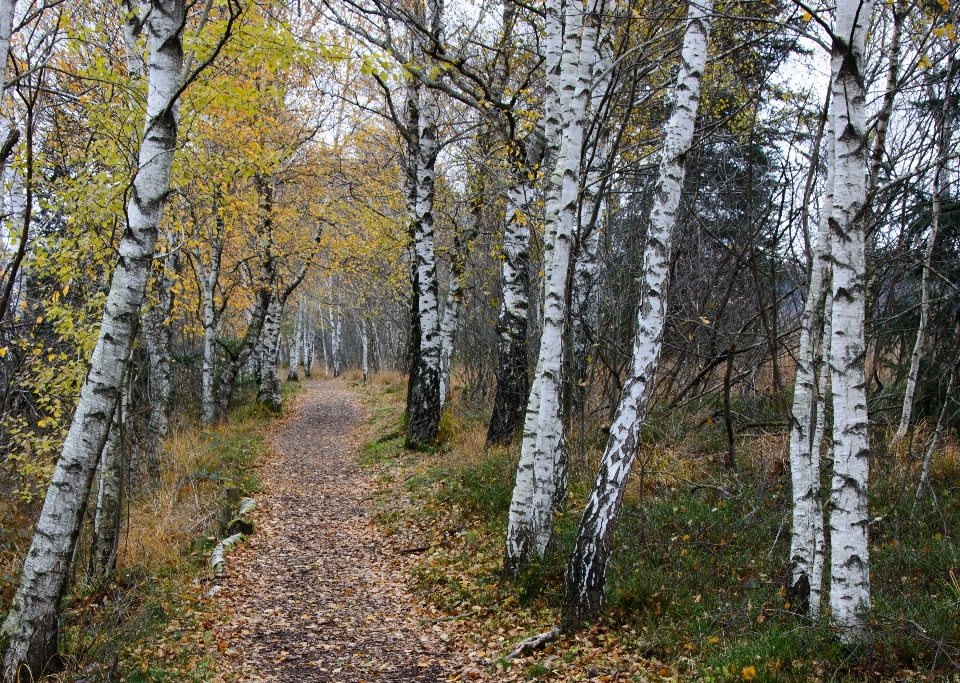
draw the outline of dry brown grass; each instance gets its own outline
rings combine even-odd
[[[195,429],[187,429],[169,438],[165,446],[164,468],[155,486],[139,494],[131,504],[126,533],[118,553],[118,570],[138,566],[149,571],[172,566],[180,560],[181,548],[186,547],[212,524],[221,500],[223,486],[220,482],[197,474],[217,469],[217,454],[205,444],[201,432]],[[222,438],[225,428],[221,427],[212,432]]]

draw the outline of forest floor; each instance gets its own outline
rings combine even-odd
[[[218,577],[224,620],[217,628],[216,639],[219,645],[218,677],[222,680],[267,681],[436,681],[459,677],[458,657],[448,651],[444,630],[431,628],[430,608],[413,594],[407,583],[409,564],[415,560],[401,538],[386,536],[381,526],[374,523],[368,503],[377,485],[356,463],[359,445],[357,430],[365,416],[356,393],[340,382],[309,382],[288,415],[268,439],[272,454],[259,471],[265,491],[257,497],[256,533],[227,559],[227,569]]]

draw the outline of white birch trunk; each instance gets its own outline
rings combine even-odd
[[[91,546],[90,573],[94,579],[99,579],[109,574],[114,569],[121,525],[124,475],[124,421],[127,411],[128,393],[125,388],[122,399],[117,406],[106,444],[100,459],[96,508],[94,518],[94,530]]]
[[[301,300],[301,305],[303,312],[303,322],[302,327],[304,355],[303,357],[304,371],[305,378],[310,378],[315,360],[315,344],[316,334],[315,323],[312,311],[312,307],[308,306],[305,300]]]
[[[0,66],[0,103],[5,98],[6,68],[9,58],[15,0],[0,0]],[[0,180],[2,180],[8,159],[13,155],[13,149],[19,137],[19,133],[14,127],[11,121],[4,116],[0,116],[0,143],[5,149],[6,153],[0,160]]]
[[[270,301],[263,324],[263,336],[261,344],[261,377],[256,400],[274,410],[279,410],[282,404],[281,393],[281,386],[278,373],[278,363],[280,336],[283,310],[275,294]]]
[[[520,168],[514,174],[506,192],[506,216],[502,241],[502,300],[497,324],[498,351],[497,391],[486,442],[491,445],[508,443],[523,423],[525,407],[529,399],[528,356],[528,339],[530,267],[530,205],[533,194],[533,187],[528,175],[534,175],[534,170],[525,156],[513,162]]]
[[[792,609],[799,612],[809,612],[812,617],[818,616],[820,603],[819,583],[814,580],[817,551],[817,527],[823,534],[823,512],[820,503],[820,480],[819,457],[824,425],[822,409],[818,409],[816,350],[830,338],[825,332],[825,301],[829,297],[830,273],[830,218],[833,201],[833,180],[835,157],[835,143],[833,129],[829,127],[826,138],[827,178],[816,240],[813,249],[809,288],[802,316],[790,435],[789,454],[792,490],[792,526],[790,560],[792,573],[790,582]],[[818,427],[820,431],[819,440],[815,434]]]
[[[440,409],[443,409],[451,397],[450,378],[453,350],[453,339],[459,313],[459,302],[453,291],[454,286],[451,280],[450,288],[447,295],[443,318],[440,329],[440,366],[439,389]]]
[[[320,337],[321,352],[322,352],[324,368],[324,376],[329,378],[330,370],[330,360],[327,352],[326,335],[321,322],[319,331]],[[322,306],[319,309],[320,320],[322,320],[323,315]]]
[[[832,297],[829,282],[825,284],[823,315],[823,329],[821,337],[821,353],[816,406],[816,423],[811,444],[810,463],[812,490],[810,497],[810,508],[812,512],[814,551],[812,574],[810,580],[810,616],[816,618],[821,612],[824,569],[828,560],[826,543],[824,511],[822,503],[821,450],[827,430],[827,400],[830,390],[830,341],[832,337]],[[833,461],[833,443],[831,438],[827,443],[827,461]]]
[[[181,33],[185,12],[183,0],[152,0],[146,26],[149,43],[148,86],[145,127],[139,152],[138,170],[127,207],[127,226],[118,249],[118,261],[112,278],[98,339],[73,417],[42,508],[31,547],[26,556],[20,581],[2,630],[2,638],[7,644],[2,675],[7,683],[30,675],[39,678],[56,659],[59,605],[67,587],[68,574],[97,462],[104,446],[120,390],[149,278],[163,203],[170,190],[170,174],[177,141],[176,102],[172,100],[181,85],[182,51]]]
[[[331,330],[331,356],[334,378],[340,377],[341,371],[341,353],[340,316],[339,301],[335,301],[334,277],[332,275],[328,278],[330,293],[330,302],[328,305],[328,311]]]
[[[951,52],[942,109],[937,122],[938,135],[937,158],[933,170],[932,209],[931,225],[928,234],[921,280],[921,296],[920,319],[910,364],[904,396],[900,422],[894,440],[894,444],[904,437],[909,429],[912,417],[912,411],[923,351],[925,331],[930,316],[930,272],[933,253],[939,230],[941,207],[942,180],[944,172],[944,158],[950,148],[951,133],[950,100],[949,93],[955,69],[955,53]]]
[[[439,393],[441,411],[451,397],[450,375],[451,376],[454,336],[459,323],[461,312],[461,303],[463,296],[463,280],[462,267],[452,267],[443,319],[440,328],[440,380]],[[462,255],[453,255],[453,260],[462,259]]]
[[[420,104],[414,251],[416,256],[420,342],[417,371],[412,379],[414,385],[408,397],[406,441],[409,447],[418,448],[431,445],[436,439],[441,410],[440,387],[440,339],[439,294],[434,243],[434,221],[433,210],[436,160],[438,152],[436,123],[437,111],[436,95],[428,90],[422,94]]]
[[[921,475],[912,508],[911,515],[915,512],[925,490],[930,487],[930,471],[934,454],[945,427],[947,416],[949,412],[949,407],[953,401],[952,396],[955,378],[955,371],[950,374],[946,392],[946,396],[936,426],[933,436],[923,458]]]
[[[713,3],[690,4],[674,96],[674,109],[667,126],[644,259],[644,276],[641,284],[630,376],[625,381],[619,404],[592,492],[581,519],[574,548],[567,569],[563,619],[563,629],[574,630],[598,616],[603,607],[606,568],[612,546],[613,535],[629,476],[639,445],[640,431],[647,412],[659,361],[666,313],[672,233],[683,186],[686,156],[692,141],[700,97],[701,78],[706,64]]]
[[[566,495],[566,448],[561,411],[561,385],[562,348],[565,325],[565,295],[573,235],[577,220],[578,196],[584,113],[591,90],[591,68],[594,62],[598,27],[594,19],[583,23],[583,5],[574,1],[566,14],[563,56],[561,62],[563,125],[561,147],[551,185],[559,191],[558,201],[548,204],[545,243],[552,245],[546,277],[541,345],[535,378],[524,426],[524,436],[509,515],[504,565],[506,571],[515,572],[531,561],[544,555],[552,539],[554,504]]]
[[[363,379],[363,383],[366,384],[369,376],[369,370],[368,359],[369,355],[368,346],[368,322],[366,317],[361,317],[359,324],[361,341],[361,347],[362,363],[361,361]]]
[[[177,252],[168,231],[166,242],[167,253],[160,265],[154,279],[156,304],[143,315],[144,332],[150,361],[149,374],[149,387],[150,413],[147,430],[146,464],[148,475],[155,480],[159,476],[162,441],[168,435],[171,397],[173,392],[172,328],[171,319],[175,296],[173,287],[179,265]]]
[[[202,255],[198,249],[195,255],[199,278],[202,284],[203,304],[203,355],[201,379],[202,391],[201,400],[203,422],[208,425],[213,424],[217,418],[216,379],[216,339],[219,323],[219,318],[216,303],[216,291],[219,281],[221,258],[223,246],[223,230],[220,224],[222,219],[219,215],[216,219],[218,226],[210,241],[210,265],[204,269]]]
[[[299,370],[303,333],[302,324],[303,326],[302,305],[296,305],[294,312],[293,331],[290,339],[289,352],[289,365],[287,381],[299,381]]]
[[[837,5],[832,54],[832,92],[831,113],[835,142],[834,202],[830,220],[832,237],[831,250],[833,266],[832,297],[833,301],[832,336],[830,347],[833,402],[834,469],[831,498],[831,577],[830,598],[831,618],[841,630],[841,638],[846,641],[860,640],[865,634],[864,616],[870,609],[868,522],[869,440],[864,371],[865,273],[865,245],[862,212],[864,208],[867,147],[865,128],[865,96],[863,78],[865,38],[872,11],[871,0],[841,0]]]

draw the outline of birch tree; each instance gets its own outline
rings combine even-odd
[[[833,130],[831,126],[827,132],[826,148],[827,172],[823,205],[813,252],[809,286],[801,321],[789,448],[792,495],[792,529],[790,558],[792,570],[791,585],[791,600],[797,611],[805,611],[800,605],[807,603],[812,618],[819,614],[821,588],[818,573],[814,571],[817,549],[822,542],[823,514],[820,503],[820,450],[824,427],[824,405],[816,399],[824,394],[822,381],[819,395],[817,383],[816,349],[830,340],[824,331],[826,298],[830,296],[830,218],[833,200],[833,182],[835,158],[835,143]]]
[[[930,315],[930,281],[931,263],[940,226],[941,208],[945,170],[945,159],[951,144],[952,132],[952,118],[950,114],[951,99],[950,95],[951,87],[956,71],[956,55],[955,48],[951,47],[941,109],[935,117],[935,127],[937,142],[936,150],[937,157],[934,163],[933,176],[931,219],[922,267],[921,286],[920,319],[914,343],[905,389],[899,425],[893,441],[898,441],[905,436],[910,426],[916,389],[923,353],[925,332]]]
[[[301,355],[303,335],[302,324],[302,307],[301,302],[298,302],[293,313],[293,328],[290,340],[289,355],[290,355],[288,376],[286,381],[299,381],[299,368],[301,360]]]
[[[831,576],[830,597],[831,619],[841,630],[841,638],[847,642],[862,639],[865,629],[864,617],[870,610],[869,552],[868,531],[869,427],[866,402],[864,362],[865,284],[865,247],[863,218],[867,153],[865,122],[864,47],[872,10],[871,0],[842,0],[838,3],[833,34],[831,69],[831,114],[835,148],[832,209],[830,219],[833,272],[832,287],[832,335],[830,346],[833,416],[834,465],[831,498],[830,532],[831,542]]]
[[[548,192],[556,192],[556,199],[546,201],[545,243],[550,247],[545,255],[546,269],[544,288],[543,330],[536,373],[525,419],[522,447],[509,513],[504,564],[505,571],[515,572],[534,559],[544,555],[552,538],[554,504],[565,496],[566,478],[566,448],[561,411],[561,381],[562,349],[566,317],[565,307],[567,276],[572,250],[572,241],[577,221],[581,150],[583,138],[583,118],[592,88],[591,73],[595,59],[600,7],[592,6],[586,22],[582,3],[572,2],[566,8],[560,75],[562,116],[561,146]]]
[[[599,615],[602,609],[607,565],[612,548],[613,534],[639,444],[640,430],[647,413],[660,358],[669,287],[669,267],[673,231],[685,176],[687,154],[691,146],[700,99],[700,85],[707,58],[713,7],[709,1],[690,5],[674,95],[673,111],[667,125],[645,252],[630,375],[625,383],[591,495],[581,518],[566,575],[562,625],[565,630],[575,630]]]
[[[220,315],[224,307],[217,305],[217,292],[219,285],[222,258],[225,241],[225,226],[218,199],[219,192],[215,192],[213,207],[213,228],[208,231],[206,242],[209,246],[209,262],[205,262],[204,251],[199,244],[194,250],[194,260],[198,278],[201,284],[203,311],[202,325],[203,329],[202,394],[201,403],[203,421],[207,424],[213,424],[216,420],[216,385],[217,337]]]
[[[150,361],[149,376],[149,388],[150,410],[147,431],[146,464],[149,475],[155,479],[159,473],[159,458],[162,441],[168,433],[173,385],[172,335],[173,327],[171,318],[175,301],[174,284],[179,266],[178,248],[172,243],[171,232],[167,231],[165,243],[166,252],[155,264],[153,287],[155,302],[143,315],[143,331]]]
[[[436,161],[438,152],[437,137],[437,103],[435,94],[428,90],[420,95],[418,106],[418,130],[416,168],[416,192],[413,248],[416,264],[416,293],[419,346],[415,360],[417,367],[411,370],[411,387],[408,395],[406,440],[408,447],[419,448],[431,445],[436,439],[441,413],[440,384],[440,340],[439,291],[434,240],[434,220],[433,209]]]
[[[96,465],[105,444],[118,399],[150,274],[162,208],[170,187],[170,173],[177,140],[176,100],[184,84],[182,39],[185,11],[183,0],[151,0],[144,25],[149,45],[146,121],[139,151],[139,168],[127,208],[127,228],[120,243],[118,262],[113,276],[99,334],[87,377],[44,502],[12,605],[2,628],[3,639],[7,644],[3,665],[3,680],[9,683],[24,677],[38,677],[49,671],[57,656],[58,614]]]
[[[95,579],[105,577],[114,569],[121,528],[125,470],[124,433],[124,419],[128,409],[127,402],[129,394],[127,384],[122,391],[121,399],[117,404],[107,440],[100,459],[96,505],[94,519],[94,528],[90,554],[90,573]]]

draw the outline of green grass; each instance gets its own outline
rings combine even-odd
[[[725,472],[721,464],[726,445],[725,428],[710,404],[654,414],[646,428],[640,460],[646,463],[643,486],[632,485],[621,516],[608,573],[606,612],[600,624],[628,643],[628,650],[668,665],[688,679],[721,681],[894,680],[927,675],[937,679],[957,672],[948,657],[960,663],[960,546],[952,535],[960,523],[960,505],[953,477],[942,474],[934,483],[937,499],[928,497],[910,517],[918,468],[879,449],[872,465],[871,515],[877,519],[871,528],[872,608],[869,643],[849,648],[840,644],[826,622],[813,623],[792,613],[786,597],[790,535],[790,482],[777,454],[783,452],[782,438],[747,428],[737,432],[738,473]],[[434,532],[438,544],[455,531],[458,544],[415,568],[417,588],[443,610],[453,614],[467,605],[498,606],[492,628],[508,619],[547,622],[556,619],[560,607],[566,561],[593,476],[596,447],[572,474],[569,509],[556,520],[554,553],[510,582],[498,572],[518,449],[485,451],[462,435],[478,428],[481,417],[450,411],[442,456],[418,456],[418,471],[404,481],[414,505],[407,516]],[[765,396],[757,401],[735,400],[733,410],[737,424],[773,423],[782,418],[775,401]],[[391,444],[393,462],[403,461],[402,442]],[[540,679],[545,673],[532,664],[527,677]],[[604,436],[591,433],[586,441],[602,446]]]

